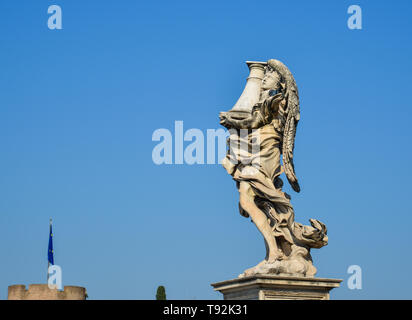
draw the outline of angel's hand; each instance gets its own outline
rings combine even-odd
[[[285,101],[284,96],[282,93],[279,93],[269,97],[265,102],[269,106],[271,110],[271,112],[278,112],[280,108],[282,108],[284,103],[283,102]]]
[[[223,126],[227,128],[230,128],[232,125],[232,120],[230,116],[228,115],[226,115],[222,117],[220,123]]]
[[[284,99],[284,95],[282,93],[278,93],[274,95],[269,97],[268,100],[271,102],[279,102],[283,100]]]
[[[226,118],[227,116],[227,112],[220,112],[219,114],[219,118],[222,120]]]

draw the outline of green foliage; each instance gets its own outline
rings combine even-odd
[[[156,299],[157,300],[166,300],[166,293],[165,288],[164,286],[160,286],[157,288]]]

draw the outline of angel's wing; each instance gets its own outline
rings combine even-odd
[[[287,67],[281,62],[274,59],[268,60],[268,66],[279,72],[286,82],[286,98],[287,102],[283,116],[282,122],[284,123],[283,132],[283,142],[282,146],[283,162],[284,171],[290,184],[295,192],[300,192],[300,187],[295,172],[293,160],[294,143],[295,139],[297,125],[300,118],[300,112],[298,91],[296,83],[293,76]]]

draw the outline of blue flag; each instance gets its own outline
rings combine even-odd
[[[49,236],[48,253],[48,261],[49,265],[54,265],[54,259],[53,242],[52,224],[51,220],[50,223],[50,229]]]

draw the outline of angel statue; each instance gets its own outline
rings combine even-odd
[[[265,62],[248,62],[250,73],[245,89],[234,108],[227,112],[220,112],[220,124],[229,129],[230,135],[228,142],[229,148],[222,164],[235,181],[239,192],[239,204],[240,214],[251,219],[263,236],[266,247],[266,257],[262,262],[242,273],[239,278],[256,274],[274,274],[313,277],[316,272],[310,253],[310,248],[319,248],[327,244],[328,240],[326,226],[318,220],[310,219],[311,226],[305,226],[294,221],[294,211],[290,202],[291,198],[288,194],[282,191],[283,182],[280,176],[284,172],[294,192],[300,192],[300,187],[295,172],[293,160],[294,143],[297,125],[300,118],[298,90],[293,76],[287,67],[280,61],[272,59]]]

